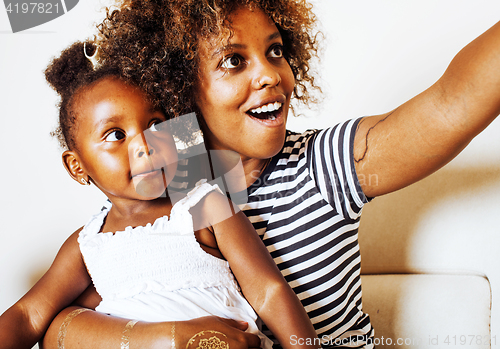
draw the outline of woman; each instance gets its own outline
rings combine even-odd
[[[471,139],[492,121],[500,112],[499,91],[499,26],[497,25],[464,49],[454,60],[447,71],[439,81],[423,93],[389,113],[370,117],[342,125],[342,134],[332,130],[331,140],[338,140],[340,136],[346,143],[333,151],[338,158],[352,147],[352,152],[335,173],[317,169],[321,162],[314,162],[309,168],[325,200],[339,212],[343,211],[343,221],[351,219],[354,225],[349,231],[355,233],[362,206],[368,199],[397,190],[430,174],[445,164],[463,149]],[[229,40],[229,48],[202,35],[197,55],[199,80],[188,80],[196,93],[196,104],[187,104],[186,109],[196,107],[206,123],[204,131],[210,145],[216,149],[230,149],[242,154],[248,186],[260,180],[250,191],[269,186],[264,175],[276,173],[279,169],[283,143],[293,149],[291,142],[305,144],[297,149],[299,154],[305,154],[309,139],[326,136],[321,134],[295,136],[285,133],[283,126],[292,92],[290,86],[290,73],[281,62],[282,55],[281,46],[285,46],[285,55],[289,52],[283,42],[283,34],[275,36],[276,29],[285,27],[282,22],[266,26],[267,12],[260,9],[236,8],[228,13],[234,35]],[[188,325],[177,335],[185,336],[185,342],[195,333],[212,326],[230,337],[244,339],[243,347],[252,345],[252,339],[216,319],[202,319]],[[360,297],[348,302],[355,305],[349,310],[357,313],[350,317],[354,323],[339,323],[332,333],[337,336],[354,331],[363,331],[367,345],[372,334],[368,319],[356,305]],[[97,315],[86,313],[72,322],[73,329],[87,330],[99,322],[86,320]],[[108,320],[104,332],[112,338],[123,331],[124,322]],[[152,331],[143,338],[153,338],[150,333],[161,332],[161,323],[150,326],[145,325],[136,331],[137,341],[142,331]],[[359,275],[359,264],[355,242],[350,255],[355,266],[342,270],[352,270]],[[359,287],[355,281],[351,280],[345,284],[355,295]],[[268,95],[253,102],[256,91],[273,91]],[[222,98],[234,91],[237,86],[242,86],[242,90],[227,101]],[[355,182],[356,178],[369,178],[376,175],[378,181]],[[339,191],[350,201],[348,205],[336,198]],[[252,115],[240,123],[237,115],[241,112]],[[342,172],[347,175],[338,181],[330,175]],[[260,227],[262,234],[271,230],[267,224],[268,218],[264,227]],[[242,95],[247,97],[232,106],[235,98]],[[328,173],[331,178],[319,178],[318,174]],[[174,110],[175,115],[186,111],[179,107]],[[248,120],[258,124],[250,127],[244,123]],[[276,250],[277,242],[269,245],[271,251]],[[155,337],[168,343],[168,332],[164,338]],[[172,15],[169,9],[161,13],[166,16]],[[269,112],[270,103],[279,105]],[[63,313],[55,325],[64,320]],[[54,338],[55,329],[47,336]],[[327,150],[321,149],[317,153],[325,154]],[[310,137],[303,141],[297,141],[301,137]],[[101,336],[102,344],[108,339]],[[225,116],[233,117],[221,122]],[[238,140],[234,141],[234,134],[238,134]],[[297,87],[298,74],[294,76]]]

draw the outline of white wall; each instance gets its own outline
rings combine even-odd
[[[11,34],[5,10],[0,9],[0,142],[2,153],[0,179],[3,184],[0,198],[2,227],[0,234],[0,312],[4,311],[30,288],[49,266],[59,247],[69,234],[83,224],[101,205],[104,197],[93,187],[83,187],[72,181],[61,166],[59,145],[48,135],[56,124],[56,95],[44,82],[43,71],[50,59],[76,39],[83,40],[93,33],[92,22],[102,17],[98,11],[102,6],[99,0],[82,0],[72,11],[56,20],[21,33]],[[326,127],[349,118],[387,112],[425,89],[438,79],[456,52],[462,47],[500,19],[500,2],[496,0],[360,0],[346,1],[318,0],[314,2],[325,33],[325,49],[319,70],[325,99],[316,111],[303,110],[305,116],[290,120],[290,128],[294,130]],[[366,208],[366,216],[362,221],[362,233],[380,234],[391,229],[438,232],[446,229],[452,243],[455,238],[450,232],[458,231],[461,237],[477,227],[493,234],[500,234],[496,217],[500,211],[500,119],[496,121],[473,141],[465,151],[443,169],[423,182],[402,191],[376,200]],[[394,260],[410,262],[416,256],[409,250],[394,254]],[[396,204],[397,212],[385,213]],[[392,264],[389,250],[388,264]],[[467,268],[465,261],[459,266]]]
[[[0,312],[4,311],[27,291],[48,268],[59,248],[69,234],[85,223],[90,216],[103,203],[103,195],[94,188],[77,185],[66,173],[61,162],[61,151],[56,141],[48,134],[55,128],[57,117],[57,96],[45,81],[43,71],[53,57],[75,40],[83,40],[93,34],[93,20],[101,20],[104,1],[96,0],[82,0],[74,9],[65,15],[43,25],[15,34],[11,32],[6,12],[2,6],[0,10],[0,146],[2,156],[0,160],[0,179],[2,186],[0,197],[0,220],[3,224],[0,229]]]

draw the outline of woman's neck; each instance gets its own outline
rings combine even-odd
[[[248,187],[254,183],[258,179],[265,169],[270,163],[271,159],[256,159],[251,158],[247,159],[242,159],[243,167],[245,175],[246,185]]]

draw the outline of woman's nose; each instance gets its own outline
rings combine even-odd
[[[256,63],[254,79],[253,80],[253,87],[256,89],[260,89],[268,87],[273,87],[278,85],[281,81],[281,77],[278,71],[269,61],[265,60],[266,61],[260,61]]]

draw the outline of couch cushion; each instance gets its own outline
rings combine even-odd
[[[362,275],[363,309],[370,315],[375,331],[375,348],[483,348],[490,348],[489,343],[490,309],[491,302],[490,285],[486,277],[471,275],[433,275],[411,274],[391,274],[387,275]]]

